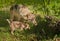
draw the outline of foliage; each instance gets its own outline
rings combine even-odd
[[[59,23],[60,24],[60,21],[59,20],[60,20],[60,0],[0,0],[0,9],[2,7],[3,8],[3,7],[7,7],[13,4],[23,4],[30,8],[29,8],[33,12],[34,11],[34,14],[36,14],[36,20],[38,24],[37,26],[31,26],[31,29],[30,30],[24,30],[24,31],[21,31],[20,32],[18,30],[15,31],[15,35],[14,36],[10,34],[10,31],[9,30],[10,30],[9,26],[6,20],[7,18],[9,18],[9,12],[6,11],[2,11],[2,10],[0,11],[0,41],[53,41],[57,37],[60,36],[60,33],[59,32],[60,32],[60,28],[59,27],[60,27]],[[2,34],[2,35],[1,34]],[[57,36],[56,35],[57,35]],[[55,37],[56,36],[56,37]],[[46,40],[47,39],[47,40]]]

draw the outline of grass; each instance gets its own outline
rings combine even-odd
[[[9,24],[7,23],[6,19],[9,18],[9,12],[0,11],[0,41],[53,41],[54,35],[54,34],[50,29],[52,28],[47,27],[49,28],[47,28],[45,20],[42,16],[43,16],[43,14],[41,15],[38,14],[37,17],[37,19],[36,19],[38,23],[38,25],[36,27],[31,25],[31,29],[29,30],[19,31],[19,29],[17,29],[14,33],[14,35],[11,35],[10,30]],[[43,28],[44,31],[42,31]],[[45,33],[44,34],[44,32],[45,32]],[[47,35],[46,36],[46,34],[47,34]]]
[[[37,30],[36,27],[32,27],[32,25],[30,30],[19,31],[19,29],[14,32],[14,35],[11,35],[10,30],[9,24],[7,23],[6,19],[9,18],[9,14],[2,11],[0,11],[0,18],[1,16],[0,21],[0,41],[39,41],[40,40],[40,36],[42,35],[38,35],[41,33],[37,32],[40,30],[38,26],[37,25]],[[37,20],[41,18],[39,16],[39,18]],[[41,21],[37,22],[40,23],[40,22]],[[41,25],[41,27],[42,27],[42,26]]]
[[[27,30],[28,31],[20,31],[19,33],[19,30],[17,30],[13,33],[15,33],[15,35],[11,35],[10,30],[9,24],[7,23],[6,19],[9,18],[9,13],[2,11],[0,11],[0,41],[27,41],[34,40],[31,38],[36,37],[33,35],[36,35],[31,32]],[[31,35],[31,33],[32,33],[32,34]]]
[[[5,11],[0,11],[0,41],[54,41],[54,38],[57,38],[60,37],[60,34],[59,35],[54,33],[55,31],[54,32],[52,28],[48,27],[48,23],[49,21],[46,21],[46,20],[44,16],[46,15],[43,9],[44,7],[42,6],[43,4],[42,4],[43,2],[41,0],[39,2],[35,0],[24,0],[22,1],[22,0],[18,0],[16,1],[17,2],[17,4],[24,4],[28,6],[32,13],[34,11],[34,14],[36,14],[37,15],[37,19],[36,19],[38,23],[38,25],[35,27],[35,26],[30,25],[31,26],[31,29],[30,30],[23,30],[23,31],[19,31],[19,29],[17,29],[14,33],[14,35],[11,35],[11,33],[10,33],[10,28],[9,25],[6,20],[8,18],[9,19],[9,12],[5,12]],[[58,15],[55,14],[54,12],[54,10],[52,10],[52,7],[53,7],[53,9],[56,9],[53,6],[54,6],[54,3],[53,2],[45,7],[47,7],[48,6],[48,10],[50,10],[50,12],[48,14],[52,16],[56,15],[55,17],[57,17],[58,19],[60,19],[60,14],[59,15],[60,11],[58,11]],[[8,3],[8,1],[6,1],[7,7],[8,5],[11,4],[11,0],[9,0],[9,4],[7,4]],[[1,5],[1,7],[3,7],[4,3],[3,4],[0,2],[1,4],[0,5]],[[59,6],[57,8],[59,8]],[[33,7],[33,6],[35,6]],[[14,1],[14,0],[13,0]],[[53,3],[53,4],[52,4]],[[59,3],[60,4],[60,3]],[[56,35],[57,35],[57,36]],[[56,36],[56,37],[55,37]]]

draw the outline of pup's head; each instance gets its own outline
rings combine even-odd
[[[36,27],[37,23],[36,18],[34,14],[30,14],[29,16],[28,14],[28,19],[27,20],[34,24]]]

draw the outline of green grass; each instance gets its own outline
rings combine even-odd
[[[38,40],[43,41],[47,41],[47,40],[45,39],[41,39],[43,40],[38,39],[40,35],[38,37],[35,33],[31,33],[31,32],[27,30],[28,31],[22,31],[18,32],[20,31],[15,31],[13,36],[12,34],[11,36],[10,30],[9,32],[9,27],[0,27],[0,41],[40,41]],[[53,39],[49,39],[48,41],[50,41],[51,40]]]
[[[49,15],[55,17],[56,20],[58,19],[59,20],[60,19],[60,8],[59,8],[60,7],[60,1],[57,0],[57,1],[55,1],[54,0],[53,1],[51,0],[50,4],[47,4],[48,2],[47,0],[45,0],[45,3],[43,2],[43,0],[18,0],[16,1],[16,0],[9,0],[7,1],[7,0],[5,0],[4,1],[3,0],[2,1],[0,0],[0,2],[1,4],[0,4],[0,7],[7,7],[13,4],[13,3],[15,4],[16,3],[16,4],[25,4],[26,6],[28,6],[32,13],[34,11],[34,14],[36,14],[37,16],[36,20],[37,20],[38,24],[36,27],[31,25],[30,25],[31,26],[31,29],[30,30],[23,30],[23,31],[19,31],[19,29],[18,29],[14,32],[14,35],[11,35],[11,33],[10,33],[10,28],[8,22],[6,21],[7,18],[9,19],[9,12],[6,12],[6,11],[0,11],[0,41],[54,41],[54,38],[56,38],[56,37],[60,37],[60,33],[59,34],[57,34],[57,36],[55,37],[56,34],[55,34],[55,31],[53,31],[54,30],[54,28],[53,29],[51,27],[48,26],[48,23],[49,21],[48,21],[45,19],[45,16],[47,11],[47,15]],[[56,21],[53,19],[54,21]],[[10,2],[13,2],[13,3]],[[44,5],[44,4],[46,4]],[[56,19],[56,18],[58,18]],[[8,2],[9,1],[9,2]],[[42,31],[43,30],[43,31]]]
[[[46,25],[47,24],[47,22],[45,22],[46,19],[44,19],[44,14],[43,13],[42,14],[39,14],[40,12],[38,11],[37,19],[36,19],[38,23],[38,25],[35,27],[35,26],[30,25],[31,26],[31,29],[30,30],[19,31],[19,29],[18,29],[14,32],[14,35],[11,35],[11,33],[10,33],[10,28],[8,22],[6,21],[7,18],[9,18],[9,12],[5,12],[5,11],[0,11],[0,41],[53,41],[52,39],[54,38],[54,36],[55,35],[54,32],[52,32],[52,29],[48,27],[48,25]],[[44,32],[42,31],[43,28]],[[31,8],[32,11],[32,8]],[[45,33],[44,33],[45,32]],[[47,34],[47,35],[46,35]]]

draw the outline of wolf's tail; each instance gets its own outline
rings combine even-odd
[[[7,20],[9,24],[11,23],[9,19],[5,19]]]

